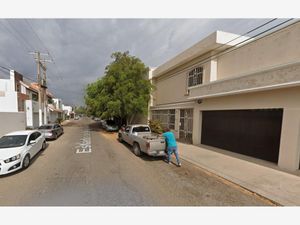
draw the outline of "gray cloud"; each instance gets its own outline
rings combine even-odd
[[[103,75],[105,67],[111,60],[110,56],[113,52],[129,50],[131,54],[136,56],[143,60],[145,64],[151,67],[157,67],[174,56],[216,30],[221,30],[241,34],[261,24],[270,19],[26,19],[0,19],[0,65],[9,67],[35,80],[36,67],[33,57],[27,52],[37,50],[45,53],[48,49],[56,62],[48,65],[49,90],[57,97],[63,99],[64,103],[74,105],[83,104],[83,91],[85,86]],[[30,24],[38,35],[38,38],[31,29]]]

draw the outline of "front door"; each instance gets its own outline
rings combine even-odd
[[[193,109],[180,109],[180,114],[179,139],[180,142],[188,143],[192,144],[192,140],[193,122]]]

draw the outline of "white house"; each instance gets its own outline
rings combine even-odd
[[[0,79],[0,112],[8,114],[2,114],[2,118],[11,117],[13,113],[22,113],[24,122],[23,120],[23,126],[11,124],[9,127],[13,130],[19,129],[32,128],[36,128],[40,125],[38,97],[39,87],[37,83],[31,83],[23,80],[23,76],[19,73],[13,70],[11,70],[9,75],[9,79]],[[41,120],[42,124],[52,123],[56,122],[58,118],[63,118],[63,107],[62,100],[56,98],[46,89],[46,95],[42,97],[41,116]],[[20,115],[18,115],[16,121],[20,121]]]
[[[63,113],[62,100],[57,98],[53,98],[52,100],[52,104],[48,104],[48,123],[54,123],[58,121],[59,119],[63,119]]]
[[[10,79],[0,79],[0,136],[1,136],[9,132],[16,130],[20,130],[25,129],[26,125],[26,119],[24,109],[24,102],[27,98],[25,88],[21,86],[22,79],[23,79],[21,75],[16,72],[11,70],[8,75]]]
[[[73,108],[70,106],[69,106],[62,104],[62,108],[64,112],[64,119],[73,118],[74,116]]]

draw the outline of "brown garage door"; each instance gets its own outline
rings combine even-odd
[[[233,110],[211,111],[203,111],[201,143],[207,145],[216,147],[242,154],[277,163],[278,161],[281,129],[283,109],[258,109],[256,110]]]

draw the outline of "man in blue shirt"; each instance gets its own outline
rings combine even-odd
[[[173,153],[175,154],[178,166],[180,167],[181,165],[179,158],[177,146],[176,140],[174,134],[168,129],[170,128],[165,128],[163,133],[162,136],[165,137],[166,142],[167,144],[168,162],[170,165],[171,163],[171,156]]]

